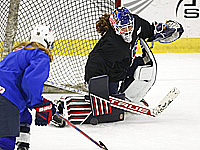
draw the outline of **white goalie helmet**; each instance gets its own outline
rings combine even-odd
[[[54,42],[54,35],[52,31],[49,26],[42,25],[38,25],[31,31],[31,35],[30,42],[36,42],[41,44],[46,48],[51,48]]]
[[[109,20],[111,25],[115,31],[117,35],[121,35],[125,42],[130,43],[132,40],[132,35],[134,28],[134,20],[133,16],[127,8],[123,7],[119,7],[114,10],[110,16]]]

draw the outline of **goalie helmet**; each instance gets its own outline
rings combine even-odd
[[[54,36],[52,31],[49,26],[39,25],[37,25],[31,32],[31,37],[30,42],[37,42],[41,44],[46,48],[51,48],[54,42]]]
[[[134,28],[134,20],[133,16],[127,8],[123,7],[119,7],[114,10],[110,16],[109,20],[111,25],[115,31],[117,35],[121,35],[125,42],[126,42],[130,43],[132,40],[132,35]]]

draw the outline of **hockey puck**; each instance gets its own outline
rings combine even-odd
[[[98,123],[98,120],[96,118],[92,118],[90,121],[90,124],[95,125],[99,124]]]

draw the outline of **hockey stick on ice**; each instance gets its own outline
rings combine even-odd
[[[173,88],[163,99],[160,103],[160,104],[155,107],[156,108],[151,108],[143,106],[138,105],[131,102],[126,101],[113,97],[109,97],[110,99],[110,101],[103,99],[100,96],[99,98],[106,101],[111,103],[111,106],[121,109],[131,112],[143,115],[147,115],[153,117],[155,117],[163,112],[168,106],[179,94],[180,93],[178,89],[177,88]],[[81,94],[83,94],[87,95],[88,93],[82,91],[77,89],[72,88],[59,85],[50,81],[45,82],[49,85],[50,85],[63,89],[74,92]],[[96,95],[93,96],[97,97]]]
[[[169,105],[179,94],[180,93],[178,89],[177,88],[173,88],[161,101],[155,108],[151,108],[144,106],[139,105],[128,101],[125,101],[121,99],[110,96],[109,97],[110,101],[103,99],[92,94],[90,95],[111,103],[109,104],[113,107],[121,109],[126,111],[148,116],[155,117],[163,112]]]
[[[147,116],[155,117],[163,112],[175,98],[179,95],[180,91],[176,88],[173,88],[161,101],[155,108],[151,108],[143,106],[138,105],[131,102],[120,100],[112,97],[110,98],[111,102],[111,106],[123,109],[127,111],[132,112],[143,115],[149,115]]]
[[[94,143],[99,147],[102,149],[107,150],[108,150],[104,144],[100,141],[99,142],[99,143],[94,140],[81,130],[73,124],[68,120],[56,112],[57,116],[58,115],[63,119],[72,127],[78,131],[90,140]]]
[[[89,93],[73,88],[69,87],[55,83],[51,81],[48,81],[48,80],[44,83],[47,85],[48,85],[59,88],[65,90],[72,92],[74,92],[80,94],[86,95]]]
[[[156,116],[162,113],[171,103],[180,93],[180,92],[175,86],[162,100],[159,104],[160,105],[157,105],[154,109],[153,107],[153,112]]]

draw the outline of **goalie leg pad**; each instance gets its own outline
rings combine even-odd
[[[108,101],[102,98],[92,94],[90,94],[91,102],[93,116],[97,116],[106,114],[110,114],[112,111],[110,104]]]
[[[135,72],[134,75],[134,79],[137,80],[150,81],[152,79],[153,71],[154,68],[149,65],[146,65],[142,66],[138,66],[138,67]]]
[[[90,115],[86,121],[85,120],[84,124],[91,124],[95,125],[99,123],[107,123],[112,122],[123,121],[124,119],[124,110],[123,110],[116,108],[112,108],[112,113],[110,114],[105,114],[100,116],[96,116]]]
[[[90,105],[88,96],[74,96],[70,97],[62,98],[59,100],[59,103],[63,103],[64,107],[62,111],[63,111],[63,116],[67,118],[71,123],[76,124],[83,124],[88,117],[89,117],[92,112],[91,109],[91,105]]]
[[[109,97],[108,82],[108,76],[106,75],[102,76],[100,76],[91,78],[89,81],[89,94],[91,105],[93,116],[103,115],[105,114],[109,114],[113,111],[112,110],[110,105],[111,104],[105,101],[109,101]]]
[[[123,92],[125,93],[127,98],[133,102],[135,103],[139,103],[144,97],[153,85],[155,83],[157,72],[157,64],[153,54],[148,46],[144,40],[140,39],[142,49],[143,53],[143,60],[144,64],[142,65],[138,65],[134,71],[133,69],[132,76],[128,77],[129,83],[126,89],[119,92]],[[134,67],[133,65],[132,67]],[[124,84],[126,84],[125,82]],[[136,64],[137,66],[137,63]],[[126,80],[125,81],[126,83]]]
[[[89,96],[81,96],[61,98],[58,102],[60,103],[60,102],[64,101],[64,116],[69,119],[68,120],[74,124],[78,124],[89,123],[94,122],[91,124],[95,124],[99,122],[101,123],[106,122],[110,122],[124,120],[124,111],[116,108],[115,107],[113,111],[112,109],[109,100],[108,81],[108,77],[106,76],[102,76],[98,77],[95,77],[90,79],[89,84]],[[125,98],[124,93],[123,95],[122,93],[123,98],[124,100]],[[115,96],[120,96],[118,95],[117,95]]]
[[[94,77],[89,80],[89,86],[88,84],[89,90],[89,95],[90,93],[103,98],[108,100],[109,98],[108,81],[109,83],[108,78],[108,76],[106,75],[102,76],[100,76]]]
[[[138,66],[134,74],[134,79],[135,79],[129,86],[125,92],[127,98],[136,103],[139,103],[141,99],[143,99],[146,94],[152,86],[154,84],[155,80],[154,67],[146,65],[144,66]]]
[[[65,116],[68,120],[74,124],[94,124],[110,122],[120,121],[124,120],[124,110],[123,110],[116,108],[112,108],[112,112],[108,114],[104,114],[96,116],[93,116],[90,103],[89,100],[89,96],[72,96],[74,97],[70,97],[62,98],[58,101],[60,102],[61,101],[64,103],[63,116]],[[125,95],[123,94],[112,95],[121,99],[125,99]],[[105,99],[102,99],[102,101],[103,103]],[[108,103],[107,99],[105,102]]]
[[[119,93],[123,93],[129,86],[134,80],[134,73],[136,70],[138,66],[142,66],[144,65],[144,61],[143,61],[142,57],[135,57],[135,59],[131,67],[128,69],[127,74],[125,79],[121,84],[119,91]]]
[[[107,123],[112,122],[123,121],[124,119],[124,110],[112,107],[112,112],[108,114],[98,115],[100,116],[94,116],[91,114],[84,123],[85,124],[91,124],[95,125],[99,123]],[[116,94],[111,96],[118,98],[119,98],[123,100],[125,99],[125,95],[123,94]]]

